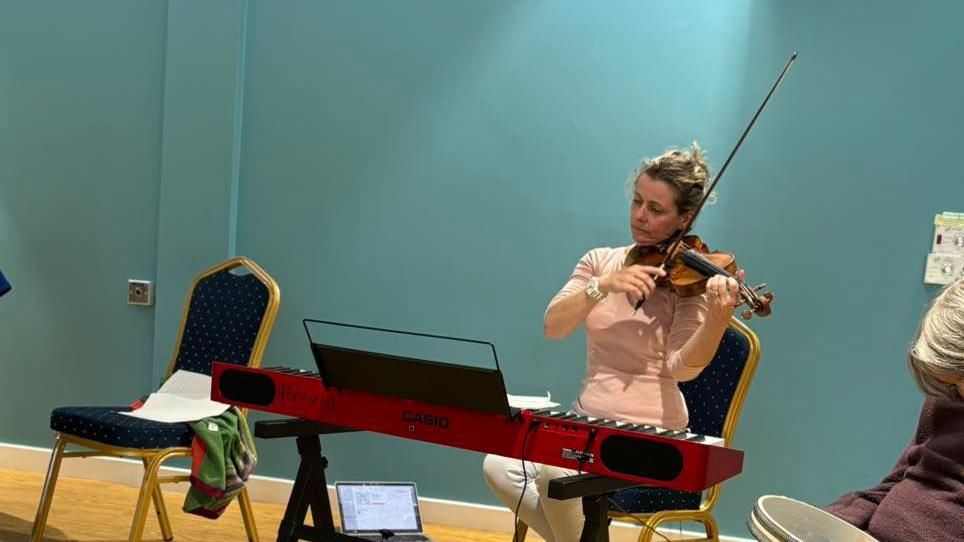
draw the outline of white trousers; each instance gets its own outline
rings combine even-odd
[[[483,471],[486,482],[495,495],[514,513],[525,483],[525,492],[519,507],[519,518],[548,542],[578,542],[584,522],[580,499],[558,500],[550,498],[547,494],[550,479],[574,475],[577,471],[525,461],[525,476],[521,460],[494,455],[486,455],[483,465]]]

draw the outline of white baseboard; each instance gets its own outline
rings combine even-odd
[[[423,521],[434,524],[489,531],[511,533],[513,528],[513,514],[504,507],[492,506],[423,497],[419,499]],[[142,479],[143,467],[138,461],[116,458],[93,457],[81,459],[71,458],[62,462],[60,471],[62,476],[107,482],[139,487]],[[12,469],[31,472],[46,472],[52,449],[0,443],[0,468]],[[293,480],[254,475],[249,478],[247,484],[252,500],[260,502],[286,504],[293,485]],[[610,529],[611,542],[633,542],[637,540],[640,528],[633,524],[614,522]],[[165,484],[165,491],[186,492],[187,484]],[[161,472],[167,475],[188,473],[186,469],[163,467]],[[751,539],[722,536],[720,542],[752,542]],[[333,487],[328,486],[329,500],[334,506],[333,514],[338,514]],[[678,535],[679,531],[659,529],[669,536]],[[701,535],[694,532],[683,531],[684,536],[696,537]]]

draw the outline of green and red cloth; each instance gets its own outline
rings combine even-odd
[[[237,409],[232,407],[219,416],[190,423],[195,434],[192,443],[192,465],[190,479],[191,487],[187,493],[183,507],[184,511],[212,519],[217,518],[244,487],[245,482],[254,469],[257,459],[254,442],[245,418]]]

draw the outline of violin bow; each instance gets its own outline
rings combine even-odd
[[[709,187],[705,192],[695,210],[683,227],[676,232],[662,263],[659,269],[665,269],[686,233],[690,228],[700,212],[733,158],[741,147],[758,118],[777,89],[782,83],[785,77],[796,60],[798,54],[794,52],[790,57],[776,80],[746,127],[738,141],[727,157],[722,166],[715,176]],[[640,299],[635,306],[635,310],[639,310],[645,299]]]

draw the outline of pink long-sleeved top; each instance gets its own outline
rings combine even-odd
[[[635,300],[623,293],[610,294],[591,309],[585,321],[587,354],[587,368],[581,393],[573,407],[589,416],[655,425],[671,429],[684,429],[688,423],[688,412],[677,382],[694,379],[703,368],[686,366],[679,352],[705,319],[708,304],[705,295],[681,298],[666,287],[658,287],[637,312],[633,313]],[[590,279],[622,268],[627,254],[632,246],[614,248],[599,248],[591,250],[580,259],[567,283],[550,301],[546,311],[563,298],[575,292],[582,292]]]

